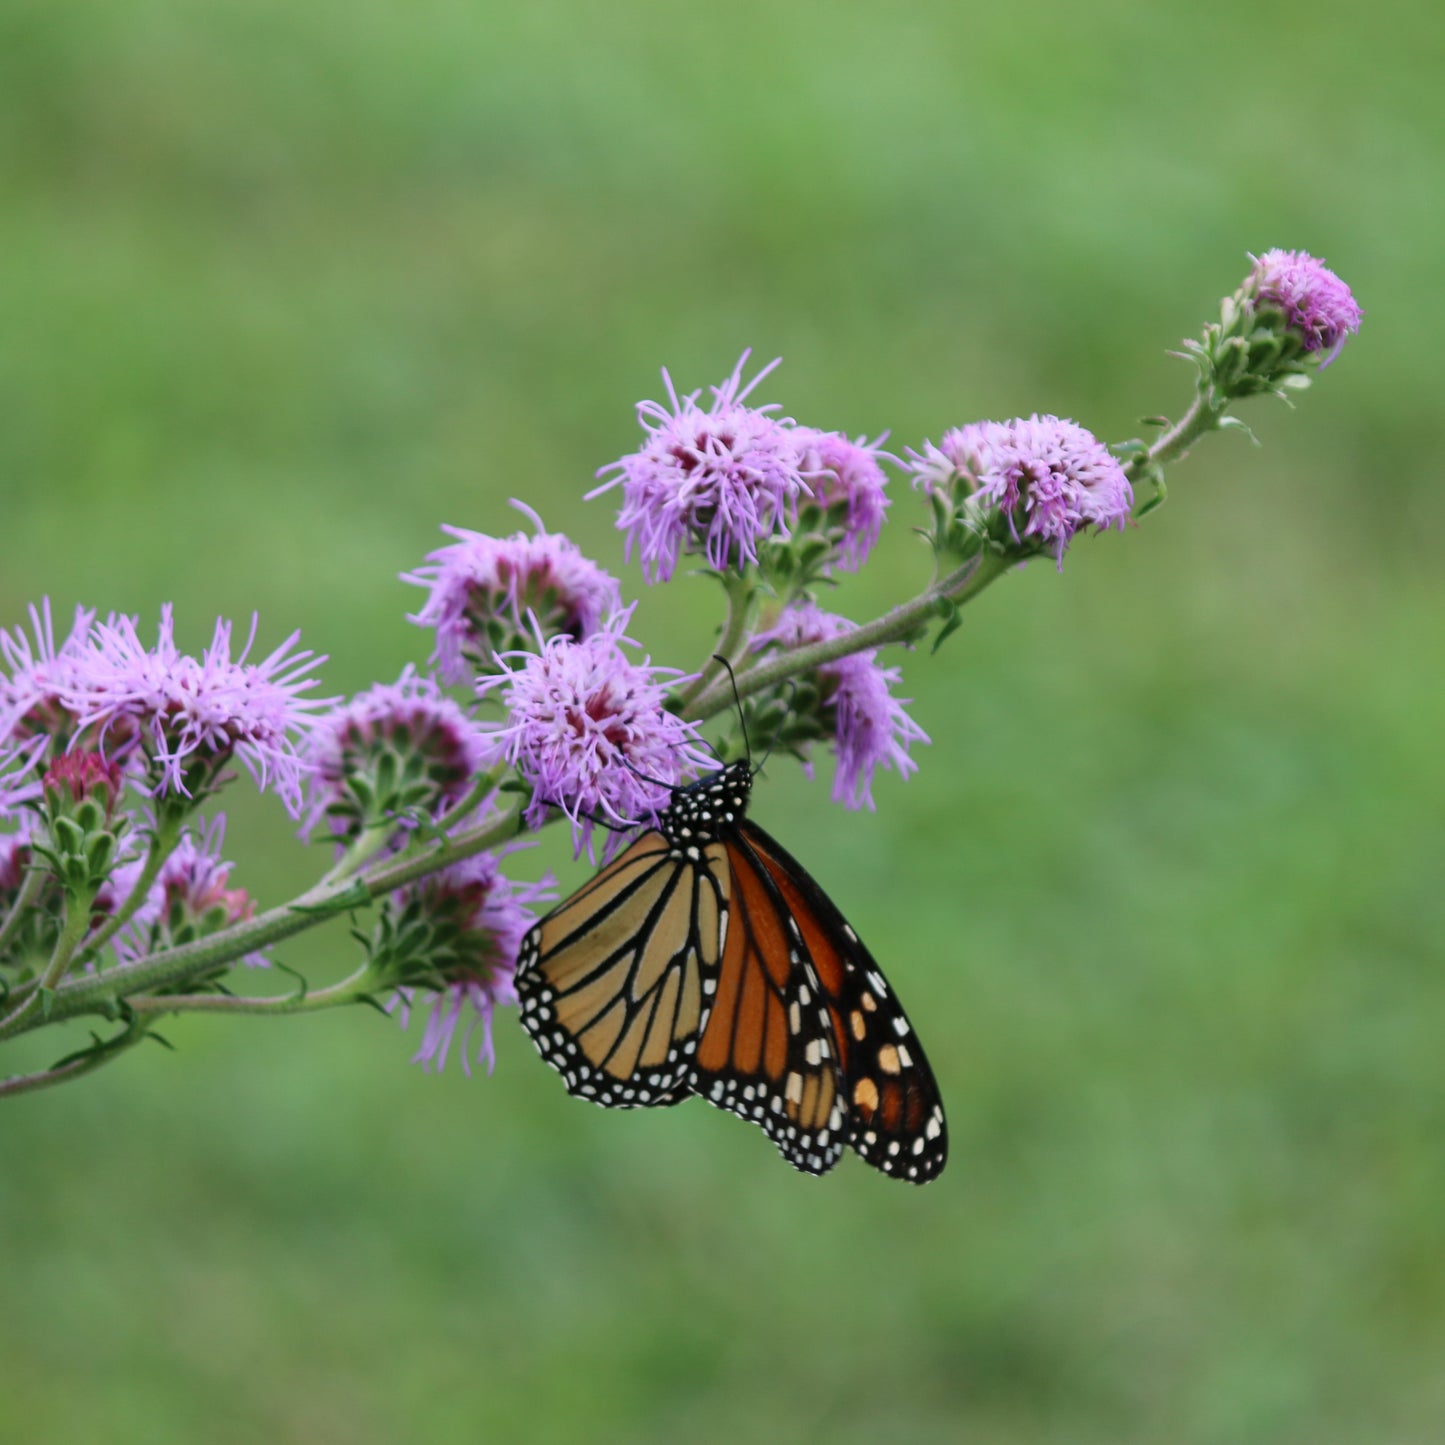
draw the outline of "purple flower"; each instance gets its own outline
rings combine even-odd
[[[174,642],[171,606],[163,606],[156,647],[150,651],[140,642],[133,619],[122,617],[95,626],[93,643],[75,660],[61,697],[65,707],[77,715],[79,727],[96,725],[103,743],[134,729],[134,745],[149,763],[148,779],[153,797],[178,793],[189,798],[210,788],[233,755],[242,759],[259,788],[273,787],[293,816],[300,814],[302,767],[295,740],[311,725],[310,710],[330,705],[335,699],[306,699],[301,695],[319,683],[310,673],[326,658],[294,649],[298,632],[258,663],[248,663],[257,620],[238,659],[231,659],[231,624],[218,619],[210,645],[200,660],[179,652]]]
[[[481,694],[497,687],[509,717],[495,735],[502,753],[534,791],[524,817],[530,826],[539,826],[553,805],[572,821],[575,851],[589,847],[594,820],[625,828],[654,817],[669,799],[668,787],[715,764],[698,745],[697,728],[666,710],[665,676],[676,680],[678,671],[631,660],[623,648],[637,645],[623,634],[632,612],[628,608],[580,643],[561,636],[548,639],[539,653],[516,653],[501,659],[508,671],[477,684]]]
[[[801,504],[799,521],[801,526],[822,526],[838,545],[840,565],[846,570],[857,571],[879,538],[889,501],[884,491],[888,482],[880,464],[882,437],[871,443],[860,437],[855,442],[840,432],[825,432],[809,427],[797,427],[791,432],[798,451],[800,472],[809,481],[812,497]]]
[[[1101,530],[1124,527],[1133,503],[1132,488],[1120,464],[1092,434],[1072,421],[1037,414],[1003,423],[981,422],[948,431],[937,448],[927,442],[924,452],[911,454],[916,478],[926,490],[965,495],[992,506],[1006,519],[1009,535],[1015,546],[1030,543],[1053,553],[1061,569],[1063,552],[1076,532],[1091,527]]]
[[[161,948],[179,945],[211,934],[254,915],[255,905],[245,890],[227,887],[233,864],[221,858],[225,829],[225,814],[218,814],[209,825],[197,817],[165,860],[145,900],[115,937],[114,948],[123,960],[144,956]],[[97,908],[109,914],[128,899],[140,875],[144,859],[135,856],[116,868],[108,888],[97,900]],[[241,959],[248,967],[270,966],[262,952],[252,952]]]
[[[496,744],[430,677],[420,676],[408,664],[395,684],[376,685],[314,720],[304,755],[308,770],[308,809],[302,833],[305,837],[327,816],[338,833],[353,834],[363,823],[404,810],[423,810],[437,816],[467,795],[475,777],[497,754]]]
[[[458,542],[430,553],[425,564],[401,579],[430,590],[424,606],[410,620],[437,631],[433,657],[445,682],[454,683],[464,680],[468,667],[491,668],[497,652],[529,645],[534,621],[544,635],[564,634],[578,641],[596,631],[602,620],[620,606],[620,585],[563,535],[547,533],[535,513],[514,502],[533,522],[537,533],[498,538],[450,526],[441,528]]]
[[[397,989],[390,1006],[398,1011],[402,1027],[407,1028],[418,991],[429,994],[431,1009],[419,1049],[412,1061],[438,1073],[444,1069],[458,1026],[467,1018],[461,1049],[462,1068],[469,1077],[472,1035],[480,1028],[477,1063],[485,1061],[490,1075],[495,1061],[491,1025],[494,1008],[516,1004],[514,973],[520,941],[536,917],[530,905],[556,897],[551,878],[519,885],[501,873],[498,856],[482,852],[398,890],[399,903],[418,905],[430,923],[442,956],[436,962],[447,983],[441,990],[424,991],[408,986]]]
[[[928,743],[928,737],[906,712],[906,700],[893,697],[891,687],[902,679],[899,669],[881,667],[876,660],[876,649],[865,649],[818,666],[820,722],[832,732],[837,761],[832,799],[854,809],[875,806],[871,791],[872,776],[879,766],[894,769],[905,778],[918,767],[908,753],[912,742]],[[758,635],[753,644],[757,650],[771,645],[792,649],[843,636],[854,629],[854,624],[842,617],[821,611],[812,603],[798,603],[784,610],[772,629]]]
[[[67,732],[73,722],[63,703],[77,660],[83,655],[90,640],[95,613],[77,605],[70,632],[60,647],[56,647],[49,598],[44,598],[38,609],[33,604],[28,608],[33,638],[21,628],[0,629],[0,656],[9,675],[0,671],[0,740],[13,736],[55,735]]]
[[[650,400],[638,404],[638,419],[648,435],[641,449],[598,471],[598,477],[616,474],[587,495],[592,498],[620,483],[623,498],[616,525],[627,533],[626,556],[638,548],[645,576],[651,583],[671,578],[683,547],[701,549],[711,566],[721,571],[757,561],[759,544],[795,520],[799,501],[810,494],[790,420],[770,416],[777,406],[749,407],[742,403],[779,362],[774,361],[744,386],[741,373],[750,353],[745,351],[727,382],[711,388],[714,400],[706,410],[697,405],[700,390],[679,397],[666,370],[662,371],[671,409]]]
[[[1359,331],[1362,313],[1347,284],[1321,261],[1302,251],[1291,251],[1275,248],[1254,259],[1254,269],[1245,284],[1246,295],[1252,293],[1259,303],[1281,309],[1288,327],[1300,336],[1305,352],[1325,350],[1330,353],[1321,366],[1330,364],[1349,334]]]

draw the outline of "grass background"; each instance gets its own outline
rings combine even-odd
[[[657,391],[661,363],[688,387],[722,378],[743,346],[787,359],[767,392],[803,421],[914,442],[972,418],[1054,410],[1114,439],[1187,400],[1189,373],[1161,354],[1208,317],[1260,248],[1297,245],[1329,258],[1366,307],[1366,329],[1299,407],[1246,410],[1265,447],[1217,437],[1173,471],[1171,504],[1142,529],[1077,545],[1062,577],[1040,564],[990,590],[940,657],[907,659],[907,688],[932,739],[917,781],[882,780],[877,814],[839,816],[820,785],[775,765],[755,807],[843,904],[908,1000],[949,1101],[953,1163],[939,1184],[914,1192],[850,1162],[823,1182],[795,1176],[755,1131],[699,1105],[635,1117],[580,1108],[503,1018],[494,1079],[432,1078],[406,1065],[413,1042],[365,1010],[291,1021],[178,1020],[171,1041],[80,1085],[14,1101],[0,1120],[0,1434],[6,1441],[580,1441],[1403,1442],[1439,1440],[1445,1407],[1445,1109],[1442,1105],[1442,724],[1438,357],[1445,43],[1434,5],[1028,3],[1014,8],[811,0],[718,7],[357,0],[0,0],[0,624],[40,595],[150,615],[172,598],[192,646],[217,615],[260,613],[266,643],[300,626],[337,691],[388,678],[426,649],[397,576],[437,543],[440,522],[511,531],[517,494],[642,592],[602,503],[579,502],[593,470],[636,443],[631,403]],[[231,807],[237,879],[270,904],[312,868],[272,799]],[[636,629],[662,661],[696,661],[717,618],[707,584],[691,579],[643,596]],[[889,537],[835,605],[862,618],[910,593],[926,573],[900,483]],[[288,962],[324,978],[348,957],[337,927],[289,946]],[[582,878],[550,839],[528,860]]]

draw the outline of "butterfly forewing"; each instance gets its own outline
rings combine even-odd
[[[664,833],[649,830],[583,888],[535,925],[522,941],[516,977],[522,1021],[541,1055],[561,1073],[570,1092],[610,1107],[637,1107],[673,1103],[685,1096],[690,1059],[707,1019],[719,967],[729,878],[721,845],[697,849],[698,859],[681,858]]]

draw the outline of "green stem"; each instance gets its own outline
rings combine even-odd
[[[129,1008],[137,1015],[155,1015],[186,1012],[209,1012],[243,1014],[290,1014],[316,1011],[353,1002],[366,991],[370,967],[369,961],[346,978],[319,990],[296,992],[288,996],[246,997],[216,993],[145,995],[128,1000]]]
[[[1126,465],[1125,470],[1130,473],[1131,479],[1147,465],[1159,467],[1181,458],[1199,437],[1216,428],[1227,407],[1227,402],[1215,402],[1211,389],[1201,389],[1197,393],[1194,401],[1179,421],[1155,441],[1149,449]]]
[[[148,850],[144,865],[130,893],[113,914],[87,939],[86,952],[93,957],[137,911],[147,898],[165,860],[176,847],[180,837],[182,819],[168,809],[163,809]]]
[[[741,573],[730,573],[723,576],[727,607],[725,623],[715,654],[705,665],[697,677],[684,692],[680,700],[685,716],[690,705],[718,679],[724,668],[717,658],[724,658],[729,665],[736,667],[738,659],[745,650],[754,629],[760,605],[760,591],[748,577]]]
[[[186,982],[256,950],[306,930],[326,918],[359,907],[422,876],[470,856],[514,834],[516,817],[509,811],[487,825],[385,863],[370,874],[342,883],[315,886],[298,898],[206,938],[172,948],[93,974],[70,980],[55,991],[49,1013],[50,1021],[114,1008],[118,1001]],[[23,1029],[0,1027],[0,1039]]]
[[[67,893],[63,925],[50,959],[42,975],[13,1010],[0,1021],[0,1037],[22,1030],[62,979],[89,927],[91,907],[94,900],[94,890],[89,888],[74,894]]]
[[[920,595],[872,621],[838,636],[788,651],[753,666],[736,679],[739,697],[749,695],[847,655],[914,636],[945,600],[961,606],[987,587],[1012,565],[1012,560],[997,553],[989,552],[968,561],[927,588]],[[732,704],[732,688],[713,685],[684,709],[684,716],[701,722]]]
[[[45,871],[32,863],[26,873],[13,905],[0,928],[0,953],[4,949],[17,929],[23,917],[35,900],[43,885]]]
[[[33,1073],[13,1076],[0,1080],[0,1097],[31,1092],[80,1077],[105,1065],[142,1040],[147,1035],[144,1021],[137,1019],[112,1040],[66,1063]]]

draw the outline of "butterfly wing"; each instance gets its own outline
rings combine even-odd
[[[803,1172],[822,1174],[836,1165],[845,1144],[842,1084],[830,1016],[801,931],[763,858],[753,849],[750,830],[729,835],[726,846],[730,871],[730,918],[717,994],[697,1052],[690,1084],[701,1097],[761,1126],[787,1161]]]
[[[941,1098],[934,1076],[905,1011],[864,944],[821,888],[786,850],[755,824],[743,820],[738,831],[751,857],[765,870],[791,928],[796,952],[808,962],[809,979],[820,985],[838,1069],[847,1143],[868,1163],[891,1176],[922,1184],[938,1176],[947,1161],[947,1135]],[[710,1024],[697,1058],[703,1062],[714,1025]]]
[[[608,1107],[641,1107],[671,1104],[686,1096],[691,1060],[710,1015],[727,927],[730,874],[721,842],[681,850],[655,829],[642,834],[624,853],[529,930],[520,947],[516,977],[522,1022],[542,1057],[561,1073],[569,1092]]]

